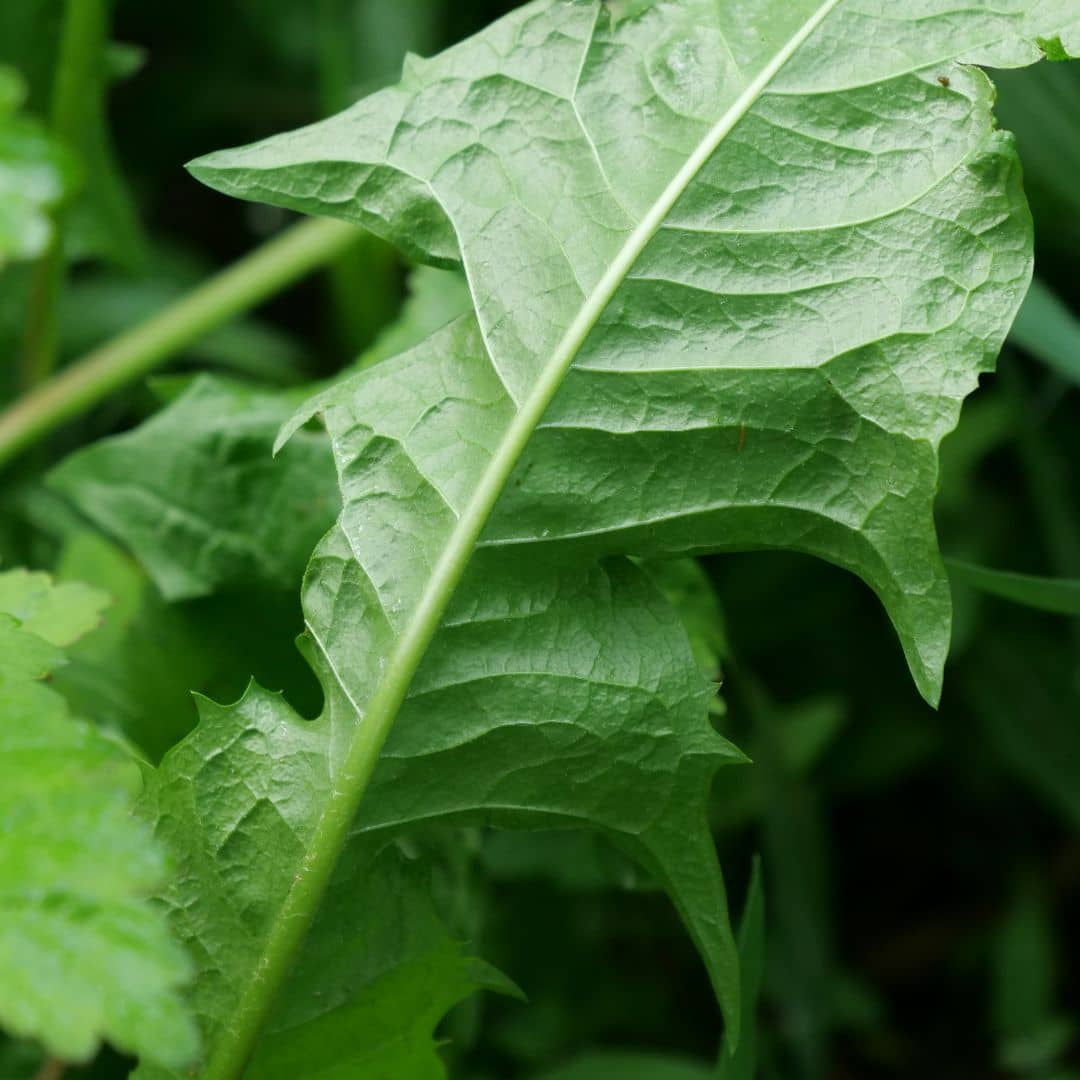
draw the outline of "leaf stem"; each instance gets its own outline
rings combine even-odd
[[[41,1067],[35,1075],[35,1080],[62,1080],[67,1067],[66,1063],[59,1059],[55,1058],[49,1058]]]
[[[68,144],[78,144],[84,97],[99,80],[108,19],[105,0],[66,0],[50,113],[50,129],[59,139]],[[56,309],[64,275],[63,230],[63,209],[53,211],[53,233],[48,247],[34,267],[24,337],[22,363],[22,386],[28,389],[45,380],[54,368],[56,355]]]
[[[311,220],[298,223],[227,268],[160,313],[116,337],[22,397],[0,416],[0,466],[64,422],[151,370],[219,324],[261,302],[295,280],[335,258],[364,235],[360,230],[332,220]]]

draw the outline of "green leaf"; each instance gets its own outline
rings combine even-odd
[[[271,452],[276,431],[295,407],[296,398],[201,376],[175,401],[136,431],[93,444],[67,459],[51,476],[50,482],[101,528],[118,538],[140,558],[167,600],[175,600],[253,584],[295,589],[314,544],[331,523],[339,502],[329,449],[321,433],[303,433],[274,461]]]
[[[196,1052],[198,1036],[177,991],[190,972],[186,959],[168,935],[163,915],[144,898],[163,881],[165,865],[147,830],[131,816],[131,804],[140,787],[139,770],[121,746],[70,714],[63,698],[40,681],[64,662],[62,650],[96,623],[107,597],[78,585],[54,585],[43,575],[11,570],[0,576],[0,824],[0,907],[5,912],[0,927],[0,1023],[11,1033],[40,1040],[55,1056],[74,1062],[91,1058],[104,1038],[123,1049],[174,1067],[188,1064]]]
[[[660,590],[680,614],[701,671],[710,680],[719,683],[722,679],[722,663],[729,651],[723,613],[714,589],[704,569],[697,560],[689,559],[651,561],[644,567]]]
[[[195,725],[196,716],[189,691],[205,686],[209,675],[223,660],[236,661],[212,632],[212,627],[191,618],[190,613],[165,603],[138,564],[100,535],[80,531],[65,542],[56,575],[62,580],[92,580],[108,592],[113,601],[103,616],[101,629],[69,650],[69,663],[54,676],[54,685],[77,711],[99,719],[101,727],[119,732],[154,763]]]
[[[950,558],[948,562],[949,572],[955,579],[984,592],[1031,608],[1063,615],[1080,616],[1080,581],[1049,578],[992,569]]]
[[[454,381],[495,377],[503,386],[501,436],[484,492],[485,542],[649,554],[754,547],[791,547],[821,555],[862,575],[881,596],[896,625],[922,693],[936,701],[949,637],[950,600],[932,526],[937,445],[1001,344],[1030,276],[1030,233],[1012,141],[992,128],[992,89],[984,76],[947,58],[1015,66],[1039,57],[1036,36],[1080,37],[1075,13],[1062,4],[1028,3],[1007,14],[975,9],[941,16],[929,1],[906,6],[901,17],[864,14],[848,3],[759,3],[756,15],[698,0],[653,5],[612,27],[596,3],[550,0],[526,6],[482,34],[430,61],[410,60],[403,81],[323,123],[192,163],[195,175],[228,193],[360,222],[424,261],[466,267],[479,322]],[[433,388],[427,408],[438,409],[442,385],[434,369],[417,384]],[[493,500],[515,464],[517,475],[496,509]],[[865,40],[896,45],[867,51]]]
[[[48,245],[52,234],[52,225],[48,213],[72,193],[79,176],[77,164],[71,154],[52,139],[40,125],[18,113],[25,96],[25,88],[22,80],[13,69],[0,66],[0,270],[8,261],[32,259],[40,255]]]
[[[8,571],[0,575],[0,612],[19,622],[21,631],[59,647],[69,646],[99,625],[102,610],[109,602],[108,597],[96,589],[76,583],[56,587],[46,574],[21,571]]]
[[[100,38],[93,53],[94,61],[78,100],[77,115],[70,118],[78,137],[69,148],[77,155],[85,182],[69,208],[65,229],[65,245],[71,257],[104,256],[127,268],[137,266],[145,257],[145,241],[135,207],[115,161],[106,113],[107,93],[110,76],[105,21],[94,28]],[[48,115],[52,100],[54,79],[60,59],[60,37],[64,0],[20,0],[0,6],[0,63],[18,66],[29,88],[29,106],[39,118]]]
[[[318,126],[195,163],[196,174],[232,193],[359,221],[431,264],[465,267],[475,309],[415,348],[318,395],[285,430],[292,435],[316,412],[329,430],[343,497],[342,517],[317,548],[305,581],[306,648],[327,696],[323,715],[308,725],[257,689],[232,710],[207,709],[198,731],[165,760],[159,811],[182,869],[175,918],[206,963],[197,993],[211,1048],[206,1078],[236,1077],[249,1056],[342,848],[430,820],[597,825],[634,853],[669,891],[705,958],[734,1040],[739,1027],[737,962],[703,802],[715,767],[736,756],[705,720],[706,689],[675,613],[622,555],[669,556],[744,547],[789,547],[820,555],[862,574],[885,601],[923,694],[936,701],[949,634],[949,590],[932,527],[937,445],[1002,342],[1031,276],[1030,232],[1012,140],[994,129],[987,78],[949,59],[1012,65],[1037,59],[1039,35],[1080,44],[1080,17],[1064,2],[942,12],[929,0],[880,16],[836,0],[721,6],[701,0],[654,4],[613,25],[596,2],[552,0],[528,5],[437,59],[409,61],[401,84]],[[221,917],[190,922],[195,895]]]
[[[1012,341],[1040,360],[1053,371],[1075,384],[1080,385],[1080,322],[1057,296],[1039,280],[1035,278],[1012,330]]]
[[[736,1044],[729,1046],[727,1039],[722,1047],[715,1075],[717,1080],[755,1080],[757,1073],[757,1008],[765,976],[765,903],[760,859],[755,859],[749,886],[739,926],[738,939],[742,1001],[743,1005],[741,1032]]]
[[[624,561],[582,569],[523,568],[496,555],[476,570],[493,589],[454,610],[409,695],[361,809],[343,866],[362,867],[371,850],[408,827],[438,821],[557,827],[592,825],[614,837],[669,889],[706,955],[721,993],[734,968],[728,944],[723,887],[705,820],[705,802],[712,771],[739,755],[708,726],[704,710],[711,691],[699,675],[679,620],[640,572]],[[321,547],[306,584],[307,646],[328,694],[327,709],[316,723],[302,722],[281,699],[254,687],[231,709],[202,701],[200,725],[166,759],[150,786],[145,811],[181,870],[167,895],[176,934],[190,946],[201,972],[193,998],[210,1045],[231,1036],[226,1018],[245,1011],[245,991],[283,914],[294,875],[301,873],[340,771],[357,712],[335,670],[350,670],[350,680],[365,677],[364,664],[377,668],[380,657],[361,642],[373,629],[335,598],[364,588],[355,565],[340,548],[346,537],[336,530]]]
[[[468,311],[470,307],[469,294],[465,281],[460,274],[421,266],[413,270],[409,279],[409,293],[396,319],[357,360],[356,367],[363,368],[405,351],[419,344],[433,333]]]
[[[244,1073],[245,1080],[329,1080],[345,1076],[361,1076],[368,1080],[439,1080],[446,1076],[433,1035],[436,1027],[450,1007],[480,988],[514,994],[518,991],[495,970],[473,957],[448,934],[430,899],[430,874],[422,864],[407,861],[393,844],[373,858],[344,859],[263,1043]],[[243,947],[245,917],[253,914],[251,907],[229,915],[236,932],[231,945]],[[136,1072],[137,1080],[161,1080],[174,1074],[146,1065]],[[247,853],[274,856],[272,852],[253,847]],[[255,878],[245,899],[256,900]],[[208,895],[213,916],[224,914],[213,910],[215,897]],[[227,1013],[213,1019],[227,1022]]]

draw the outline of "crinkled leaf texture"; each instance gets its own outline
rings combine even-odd
[[[497,381],[506,413],[526,400],[573,328],[574,363],[490,522],[482,543],[644,553],[784,546],[820,555],[860,573],[884,599],[923,694],[936,700],[949,638],[950,603],[931,518],[938,442],[955,423],[961,400],[993,362],[1030,277],[1031,239],[1012,139],[992,130],[990,81],[958,60],[1012,66],[1038,58],[1037,39],[1080,37],[1080,18],[1070,0],[963,6],[932,0],[903,4],[774,0],[730,7],[703,0],[658,2],[613,26],[600,3],[551,1],[528,6],[432,61],[409,60],[402,83],[323,123],[195,162],[195,175],[229,193],[358,221],[424,260],[465,265],[476,306],[476,344],[465,345],[451,387],[464,397],[472,380]],[[417,381],[430,426],[440,423],[442,384]],[[674,205],[652,221],[677,180]],[[460,475],[450,453],[435,464]],[[427,363],[447,363],[434,347]]]
[[[89,1060],[104,1039],[150,1060],[178,1067],[189,1063],[197,1051],[197,1031],[180,997],[179,986],[189,974],[189,964],[168,933],[163,913],[146,898],[165,877],[165,864],[146,827],[131,815],[132,804],[141,786],[139,769],[121,746],[70,714],[62,697],[40,681],[65,661],[61,650],[96,625],[107,597],[80,585],[53,585],[44,575],[13,571],[0,575],[0,838],[0,1025],[11,1033],[40,1040],[52,1054],[69,1061]]]
[[[50,477],[51,483],[105,530],[121,538],[146,567],[167,600],[180,600],[249,584],[292,589],[300,579],[308,556],[339,507],[333,467],[324,438],[302,432],[276,464],[271,456],[272,434],[295,409],[296,401],[286,393],[264,391],[205,375],[197,377],[176,401],[137,430],[93,444],[68,458]]]
[[[1019,65],[1039,58],[1038,38],[1080,45],[1080,17],[1072,0],[1002,0],[994,6],[930,0],[758,0],[733,6],[705,0],[620,4],[617,13],[591,0],[540,0],[430,61],[409,60],[402,83],[319,125],[195,163],[196,175],[236,195],[350,219],[384,234],[421,261],[465,268],[475,309],[418,346],[323,393],[289,430],[319,412],[331,436],[344,510],[312,558],[305,583],[306,649],[327,693],[323,716],[308,724],[257,688],[231,711],[206,706],[199,730],[165,760],[147,808],[184,869],[168,899],[202,969],[196,999],[215,1062],[234,1060],[267,996],[260,967],[325,836],[319,825],[367,781],[356,752],[397,716],[360,809],[339,875],[366,864],[403,827],[430,821],[597,825],[637,856],[667,888],[702,951],[734,1034],[738,1029],[738,965],[703,803],[715,767],[737,756],[706,721],[708,691],[674,611],[626,555],[663,557],[736,548],[785,547],[817,554],[861,574],[884,600],[923,694],[936,700],[949,636],[949,594],[931,519],[938,444],[999,347],[1031,276],[1031,235],[1012,138],[994,130],[987,77],[957,61]]]
[[[723,888],[704,814],[709,778],[718,765],[739,755],[709,727],[705,709],[713,691],[699,673],[678,617],[639,570],[621,559],[584,567],[527,566],[494,552],[476,565],[478,588],[462,592],[415,681],[363,802],[338,874],[372,884],[362,869],[403,829],[434,822],[535,826],[593,825],[617,839],[667,885],[710,961],[719,988],[733,975]],[[346,514],[315,557],[305,591],[309,652],[328,694],[327,709],[316,722],[304,722],[279,698],[253,686],[242,701],[229,709],[202,702],[199,728],[166,757],[148,791],[144,810],[182,870],[165,895],[178,937],[188,942],[200,972],[194,1001],[209,1042],[229,1038],[229,1023],[256,968],[282,903],[311,843],[359,712],[352,696],[378,675],[389,626],[366,609],[366,581],[351,554]],[[356,924],[372,901],[358,885],[317,922],[302,956],[333,951],[325,936],[348,945],[353,963],[367,964],[367,950],[394,947]],[[356,996],[348,1009],[376,1010],[429,1044],[431,1032],[411,1024],[410,1013],[382,1004],[383,987],[346,972]],[[437,978],[429,985],[450,1002],[462,993],[459,975],[447,991]],[[284,1008],[311,997],[292,982]],[[401,1077],[442,1075],[418,1070]]]

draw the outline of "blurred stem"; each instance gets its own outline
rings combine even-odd
[[[1070,477],[1066,463],[1047,435],[1042,417],[1037,415],[1026,385],[1015,364],[1001,364],[1000,375],[1017,409],[1017,447],[1034,513],[1049,553],[1053,572],[1057,577],[1072,578],[1080,576],[1080,523],[1067,496]],[[1074,646],[1074,681],[1080,684],[1080,619],[1071,619],[1071,634]]]
[[[44,1063],[35,1076],[35,1080],[61,1080],[66,1070],[66,1064],[62,1061],[55,1058],[50,1058]]]
[[[20,399],[0,416],[0,467],[61,424],[117,390],[149,372],[218,325],[258,304],[294,281],[345,252],[365,234],[353,227],[334,220],[312,219],[293,226],[204,283],[176,303],[96,349]]]
[[[1046,435],[1042,418],[1036,415],[1026,386],[1013,365],[1003,365],[1001,375],[1017,406],[1019,414],[1017,429],[1018,448],[1034,510],[1047,546],[1055,575],[1068,578],[1080,576],[1080,525],[1065,494],[1068,489],[1068,471],[1063,460]]]
[[[771,909],[770,950],[774,960],[773,994],[781,1007],[786,1041],[794,1060],[794,1074],[804,1080],[819,1080],[825,1073],[831,1021],[832,959],[832,928],[830,924],[828,844],[822,810],[812,788],[789,767],[778,709],[753,671],[732,658],[731,683],[736,688],[754,728],[754,764],[765,795],[761,842],[769,888]]]
[[[62,142],[71,145],[79,142],[84,97],[100,78],[100,67],[107,34],[108,16],[105,0],[66,0],[57,65],[54,79],[50,118],[51,131]],[[22,384],[27,390],[45,380],[55,367],[57,342],[56,310],[64,275],[63,232],[63,210],[58,208],[53,214],[53,232],[49,246],[33,269],[23,349]]]

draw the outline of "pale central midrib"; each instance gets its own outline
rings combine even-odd
[[[454,527],[418,603],[388,662],[387,672],[370,701],[364,720],[369,720],[385,684],[392,678],[399,663],[413,656],[418,645],[423,642],[416,664],[423,655],[498,499],[522,453],[586,339],[646,247],[678,201],[724,139],[746,115],[782,69],[841,0],[826,0],[740,95],[704,137],[622,245],[615,258],[587,296],[544,367],[534,387],[511,422]]]
[[[329,877],[343,847],[381,749],[416,672],[472,556],[483,529],[528,442],[585,341],[650,240],[720,144],[749,111],[786,64],[842,0],[826,0],[745,89],[701,141],[620,248],[613,261],[582,304],[500,442],[454,528],[359,723],[292,886],[274,920],[264,950],[236,1010],[203,1075],[203,1080],[237,1080],[245,1067],[280,986],[316,912]]]

